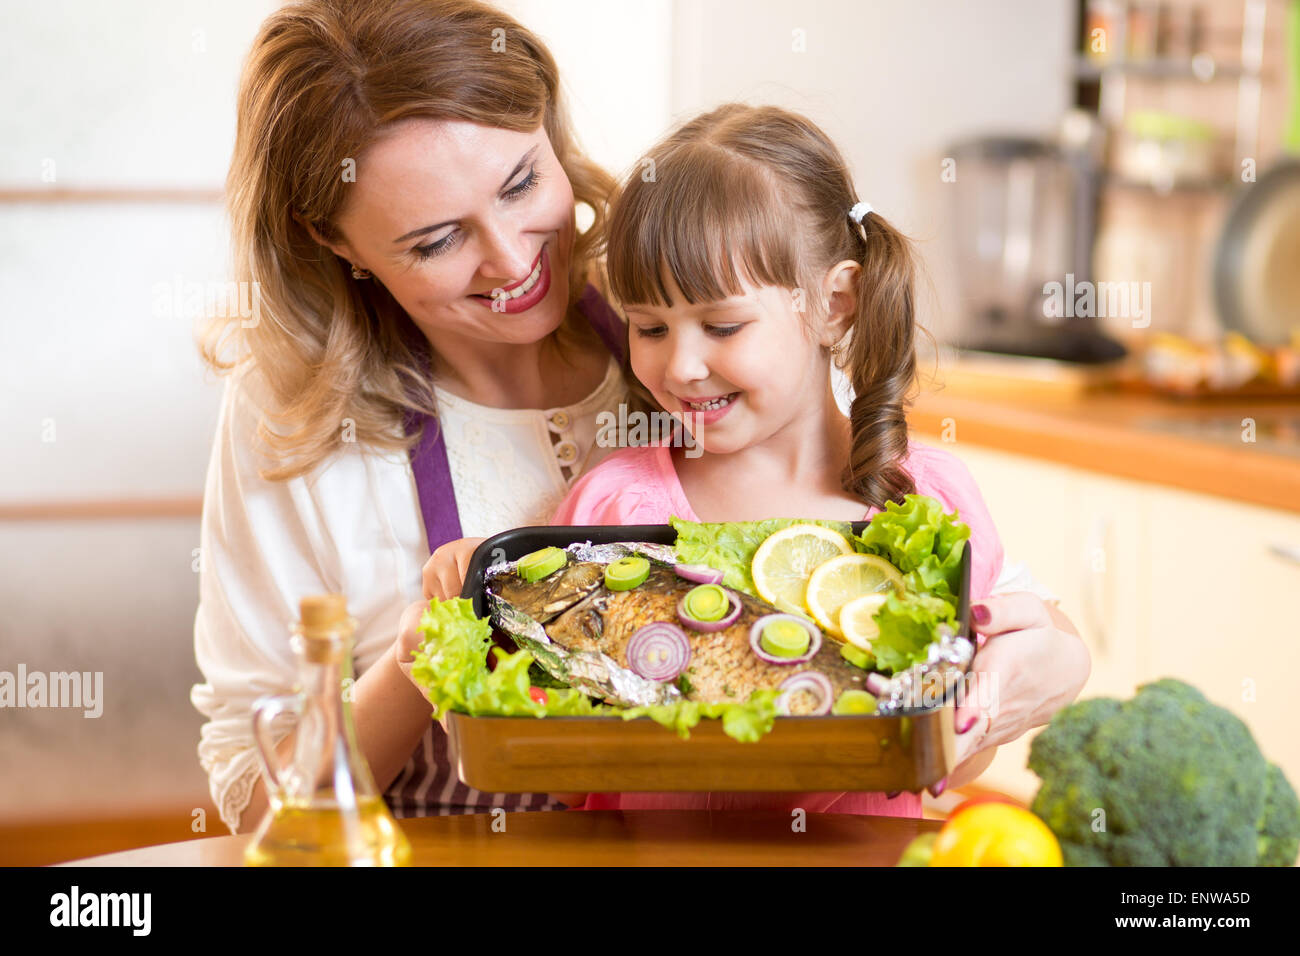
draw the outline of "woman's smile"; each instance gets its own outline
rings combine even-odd
[[[551,272],[549,256],[547,252],[547,244],[544,244],[538,254],[531,271],[528,276],[511,284],[494,289],[488,294],[476,293],[470,296],[495,312],[514,314],[528,310],[543,300],[551,288]]]

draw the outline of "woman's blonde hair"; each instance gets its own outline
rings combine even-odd
[[[348,194],[347,168],[391,124],[414,117],[464,121],[520,132],[544,127],[576,198],[593,209],[594,223],[575,239],[569,278],[569,306],[562,329],[566,341],[590,336],[574,305],[585,287],[603,226],[614,179],[580,152],[561,101],[557,64],[540,39],[501,11],[472,0],[303,0],[278,9],[263,23],[245,65],[239,90],[236,144],[227,181],[227,203],[232,226],[235,278],[256,292],[255,322],[239,316],[214,318],[201,333],[203,359],[219,374],[249,362],[262,373],[277,407],[264,410],[258,432],[275,462],[262,477],[281,481],[309,472],[340,445],[346,419],[357,442],[384,449],[409,449],[418,437],[403,435],[403,416],[437,413],[427,367],[427,342],[388,291],[376,281],[353,279],[350,265],[311,237],[307,223],[331,243],[341,237],[334,222]]]
[[[723,105],[682,125],[649,151],[612,201],[606,237],[606,265],[611,292],[621,304],[673,305],[664,277],[669,275],[691,305],[743,294],[742,276],[755,284],[805,290],[804,303],[811,319],[823,313],[819,293],[824,272],[837,262],[851,259],[862,264],[857,287],[857,307],[843,364],[855,392],[850,411],[852,450],[841,477],[844,489],[875,508],[915,491],[913,479],[900,464],[908,451],[905,406],[916,380],[915,261],[908,240],[874,212],[857,224],[848,215],[858,200],[848,167],[829,137],[807,118],[782,109],[734,104]]]

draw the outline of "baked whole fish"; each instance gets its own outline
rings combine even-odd
[[[775,689],[796,675],[812,671],[824,676],[835,700],[846,690],[865,690],[867,672],[843,659],[836,641],[823,638],[810,623],[820,647],[805,653],[799,663],[773,663],[756,653],[751,643],[751,628],[761,618],[780,613],[776,607],[741,592],[725,589],[739,604],[739,615],[731,625],[712,631],[683,626],[678,603],[698,585],[661,564],[652,564],[645,581],[627,590],[611,590],[605,583],[605,563],[578,560],[531,584],[514,573],[502,574],[490,585],[490,593],[541,626],[556,652],[536,654],[538,662],[559,679],[570,679],[574,672],[564,664],[583,660],[583,673],[591,674],[590,662],[605,661],[622,671],[637,671],[628,651],[632,637],[647,624],[675,624],[690,643],[690,661],[679,677],[661,683],[660,701],[679,697],[709,702],[744,702],[755,689]],[[785,699],[784,710],[793,716],[823,711],[830,705],[811,690],[792,690]],[[651,702],[645,699],[627,699],[645,691],[625,691],[613,679],[607,687],[600,681],[580,683],[586,691],[594,689],[612,703],[631,704]],[[520,642],[531,647],[537,644],[535,631],[532,639]],[[499,627],[503,626],[500,613],[493,613]]]

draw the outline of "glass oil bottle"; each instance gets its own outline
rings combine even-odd
[[[412,849],[378,792],[356,738],[351,716],[352,640],[356,622],[348,616],[344,596],[331,594],[306,597],[300,603],[300,621],[292,630],[292,645],[298,658],[299,682],[297,694],[260,698],[254,706],[253,727],[270,807],[244,853],[247,866],[409,866]],[[292,759],[286,766],[280,763],[270,728],[278,714],[291,711],[298,716]]]

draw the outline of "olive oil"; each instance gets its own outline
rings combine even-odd
[[[407,866],[411,861],[410,846],[381,800],[373,797],[360,801],[355,814],[344,814],[335,805],[283,806],[275,813],[265,835],[248,846],[244,862],[251,866]]]
[[[378,793],[364,756],[357,746],[350,706],[352,681],[351,646],[356,623],[347,613],[342,595],[320,595],[300,601],[301,622],[292,629],[292,645],[299,662],[299,680],[296,694],[258,699],[253,711],[253,729],[270,807],[243,855],[249,866],[398,866],[411,864],[411,847]],[[297,716],[292,762],[282,767],[271,728],[276,716],[290,712]]]

